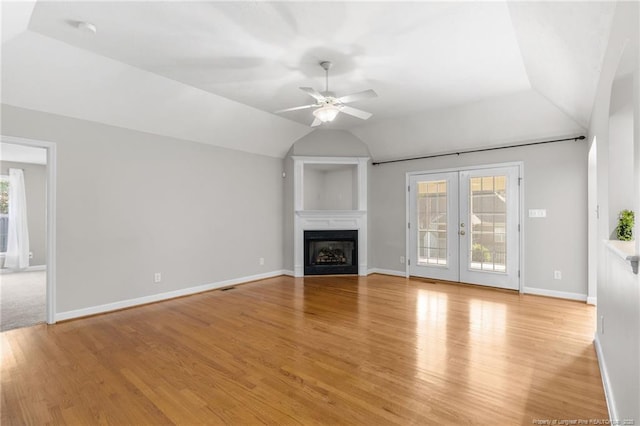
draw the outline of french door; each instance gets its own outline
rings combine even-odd
[[[415,276],[477,284],[510,289],[519,289],[519,266],[520,246],[519,223],[519,166],[506,166],[500,167],[411,175],[409,182],[409,274]]]

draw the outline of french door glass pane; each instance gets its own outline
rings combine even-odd
[[[469,268],[473,270],[488,271],[506,273],[507,256],[506,245],[506,207],[507,199],[506,176],[470,177],[469,209],[470,215],[469,221],[471,233],[470,244]]]
[[[440,180],[438,181],[432,181],[418,182],[417,189],[418,241],[418,265],[428,265],[432,266],[443,265],[447,265],[447,180]]]

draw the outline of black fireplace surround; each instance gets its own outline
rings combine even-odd
[[[322,230],[320,231],[304,231],[304,275],[310,275],[345,274],[358,274],[358,230]]]

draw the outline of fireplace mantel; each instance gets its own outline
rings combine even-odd
[[[336,217],[358,217],[366,214],[366,210],[299,210],[301,211],[296,211],[296,215],[300,217],[309,218]]]
[[[294,166],[294,273],[295,277],[304,277],[304,254],[303,239],[305,230],[358,230],[358,274],[362,276],[367,275],[367,171],[368,157],[313,157],[293,156]],[[305,209],[304,202],[304,174],[306,165],[353,165],[356,169],[356,175],[354,193],[354,210],[313,210]]]

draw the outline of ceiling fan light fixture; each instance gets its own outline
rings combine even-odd
[[[339,110],[336,106],[332,105],[326,105],[313,111],[313,115],[322,122],[330,122],[334,120],[338,114]]]

